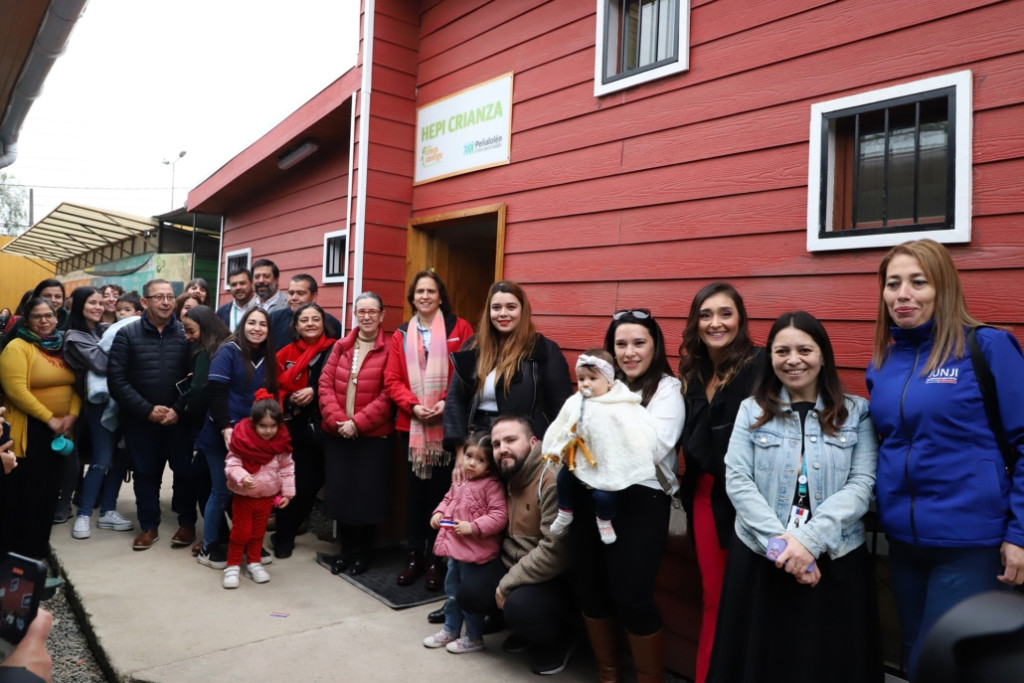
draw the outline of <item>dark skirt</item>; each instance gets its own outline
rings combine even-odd
[[[358,525],[375,524],[386,520],[389,514],[390,476],[395,445],[393,436],[381,437],[358,437],[354,439],[346,439],[324,434],[325,471],[325,503],[327,514],[341,524]]]
[[[734,537],[729,553],[708,680],[718,683],[757,683],[774,680],[801,683],[839,682],[860,683],[884,680],[882,664],[873,564],[864,544],[835,561],[824,555],[817,561],[823,577],[815,588],[798,584],[793,576],[778,568],[763,556],[755,553]]]

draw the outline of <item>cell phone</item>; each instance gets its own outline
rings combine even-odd
[[[2,436],[0,436],[0,446],[1,446],[11,440],[10,438],[11,430],[10,423],[5,420],[2,424]]]
[[[787,542],[780,537],[773,537],[769,539],[767,546],[766,555],[768,560],[775,562],[782,553],[787,547]],[[815,562],[812,561],[807,567],[806,572],[813,572],[815,567]]]
[[[39,604],[46,592],[47,568],[43,562],[9,552],[0,564],[0,641],[0,648],[7,654],[6,650],[12,650],[22,639],[30,624],[37,614]]]

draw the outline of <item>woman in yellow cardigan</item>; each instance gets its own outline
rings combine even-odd
[[[11,424],[12,449],[18,458],[18,466],[9,473],[0,475],[0,554],[12,551],[38,559],[47,558],[52,519],[59,493],[62,460],[65,456],[54,451],[50,445],[55,436],[70,434],[80,407],[80,399],[74,390],[74,375],[62,357],[63,333],[57,330],[56,312],[45,299],[35,298],[27,306],[26,324],[0,354],[0,379],[4,395],[5,417]]]

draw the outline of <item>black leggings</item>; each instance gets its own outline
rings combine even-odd
[[[421,479],[413,473],[411,466],[407,464],[407,493],[406,528],[407,546],[409,550],[423,550],[432,551],[438,531],[431,528],[429,523],[431,515],[451,487],[453,463],[443,466],[433,466],[430,479]],[[408,455],[409,445],[409,432],[399,432],[401,452]]]
[[[631,486],[618,493],[618,508],[614,523],[617,539],[613,544],[603,544],[593,520],[595,514],[592,498],[581,483],[573,477],[573,485],[580,489],[576,494],[575,521],[570,525],[568,539],[572,565],[575,569],[572,582],[581,604],[584,615],[594,619],[616,617],[630,634],[641,636],[651,635],[662,628],[662,619],[654,601],[654,586],[667,540],[670,499],[663,491],[640,485]]]

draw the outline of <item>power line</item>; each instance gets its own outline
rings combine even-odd
[[[61,186],[39,185],[31,185],[12,183],[5,183],[4,185],[10,187],[18,187],[28,189],[49,189],[72,190],[100,190],[123,191],[166,191],[171,188],[167,185],[156,187],[115,187],[93,186]],[[183,189],[182,186],[176,186],[175,189]]]

